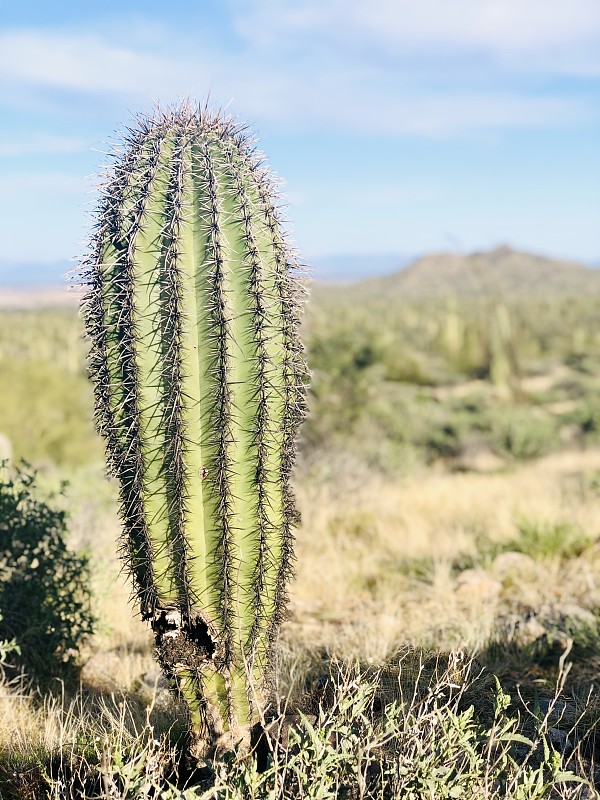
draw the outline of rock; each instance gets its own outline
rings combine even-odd
[[[546,636],[550,647],[559,657],[565,651],[572,647],[573,641],[569,635],[563,631],[554,629],[547,632]]]
[[[541,698],[538,702],[541,713],[545,716],[548,716],[548,720],[555,724],[559,721],[565,720],[572,723],[576,718],[577,712],[573,704],[559,698],[555,698],[549,699]]]
[[[562,425],[559,429],[559,438],[561,443],[565,446],[573,445],[581,442],[582,437],[581,428],[578,424],[568,424],[566,425]]]
[[[155,708],[164,709],[171,708],[175,700],[175,696],[170,689],[169,681],[160,669],[156,668],[144,673],[135,683],[133,687],[134,691],[147,703],[151,703]]]
[[[519,619],[515,624],[513,638],[519,645],[525,647],[540,639],[546,635],[547,631],[536,616],[529,616],[531,617]]]
[[[458,597],[473,602],[491,602],[496,600],[502,589],[500,582],[496,580],[484,570],[480,569],[465,569],[457,577],[457,584],[456,593]]]
[[[551,742],[555,745],[560,752],[565,753],[572,749],[572,744],[567,733],[557,728],[553,727],[548,729],[548,734]]]
[[[503,469],[506,465],[505,461],[497,455],[491,451],[489,444],[482,433],[471,432],[462,437],[460,442],[459,449],[453,468],[455,471],[470,472],[479,472],[483,473],[496,472]]]
[[[100,689],[113,690],[117,684],[117,680],[116,676],[119,674],[120,660],[119,656],[113,652],[97,652],[91,656],[82,668],[81,673],[81,677],[83,682]]]
[[[533,572],[536,568],[536,562],[531,556],[515,551],[506,551],[498,555],[494,560],[492,567],[493,573],[502,580],[510,575],[520,575]]]
[[[155,689],[169,689],[169,684],[168,680],[160,669],[156,668],[145,673],[141,677],[141,682],[144,687],[149,689],[152,691]]]
[[[565,604],[544,605],[535,613],[529,613],[524,615],[512,614],[498,620],[499,627],[505,631],[506,635],[521,647],[526,647],[544,638],[549,654],[552,650],[558,657],[571,646],[579,631],[590,629],[594,631],[598,629],[598,622],[594,614],[588,610],[578,605],[565,603]]]

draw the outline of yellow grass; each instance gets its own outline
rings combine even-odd
[[[503,601],[517,597],[525,605],[536,608],[546,602],[567,601],[589,606],[600,605],[598,565],[589,555],[562,566],[557,560],[533,564],[529,575],[489,576],[489,587],[483,581],[470,592],[459,587],[450,570],[450,561],[459,554],[473,552],[475,539],[482,534],[494,541],[509,541],[517,535],[516,521],[520,518],[550,522],[565,521],[579,527],[592,541],[600,535],[600,497],[584,489],[585,475],[600,467],[600,451],[560,453],[500,474],[455,474],[428,472],[395,483],[378,479],[359,485],[336,480],[321,486],[304,487],[300,493],[303,521],[297,544],[297,579],[291,591],[293,617],[286,627],[286,635],[310,640],[344,654],[356,653],[374,660],[384,658],[406,641],[440,647],[476,647],[489,637]],[[400,567],[409,560],[431,556],[435,562],[433,583],[418,582],[403,574]],[[503,577],[505,582],[495,594],[491,581]]]
[[[588,488],[587,476],[600,469],[600,451],[561,453],[493,475],[425,471],[397,482],[331,469],[329,480],[303,480],[297,491],[304,521],[297,534],[297,576],[290,593],[290,615],[282,630],[282,649],[297,652],[322,648],[339,657],[356,656],[375,664],[391,656],[405,643],[445,650],[456,649],[477,650],[493,635],[500,617],[516,605],[535,610],[548,603],[567,602],[590,608],[600,607],[600,550],[592,545],[600,536],[600,495]],[[153,692],[141,683],[145,675],[151,685],[156,668],[152,652],[152,637],[143,623],[133,615],[129,601],[130,590],[120,572],[115,543],[118,532],[114,488],[98,492],[98,484],[90,479],[72,495],[74,540],[92,548],[97,605],[102,627],[84,655],[83,688],[118,705],[120,693],[133,693],[143,707]],[[516,520],[524,517],[531,520],[568,521],[589,537],[590,547],[580,557],[569,559],[519,560],[478,564],[465,577],[452,568],[453,559],[462,554],[475,554],[475,541],[483,536],[492,541],[509,541],[517,535]],[[52,751],[66,737],[75,737],[79,723],[73,710],[70,718],[57,703],[38,709],[4,684],[0,698],[0,749],[7,751],[41,746]],[[414,559],[432,559],[431,575],[424,579],[410,569]]]

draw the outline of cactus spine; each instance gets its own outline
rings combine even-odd
[[[137,128],[128,133],[123,153],[117,155],[100,203],[92,245],[83,272],[87,290],[83,313],[91,343],[90,370],[95,386],[97,427],[106,440],[109,468],[119,481],[123,527],[122,555],[132,575],[143,618],[151,621],[160,662],[186,703],[198,753],[246,739],[268,692],[274,645],[284,609],[291,566],[295,508],[290,483],[297,429],[304,409],[304,364],[297,332],[301,285],[275,209],[273,182],[241,128],[208,110],[185,107],[141,119]]]

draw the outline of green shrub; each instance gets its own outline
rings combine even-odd
[[[521,715],[497,679],[481,673],[458,655],[428,657],[409,652],[382,669],[361,669],[358,665],[332,664],[330,677],[322,676],[311,689],[319,698],[308,713],[297,713],[275,719],[269,727],[274,739],[257,743],[256,757],[236,758],[233,752],[188,776],[176,766],[177,753],[149,727],[135,737],[109,731],[96,739],[103,744],[88,755],[56,760],[46,772],[48,796],[63,797],[64,786],[81,786],[68,797],[160,798],[164,800],[359,800],[502,800],[537,800],[594,796],[587,781],[571,769],[590,770],[582,758],[579,742],[572,753],[564,752],[552,742],[560,728],[550,728],[549,718],[540,719],[531,712]],[[31,780],[31,770],[7,776],[7,786]]]
[[[490,421],[490,442],[493,450],[500,455],[507,456],[520,460],[535,458],[546,454],[557,448],[559,444],[558,432],[555,420],[548,416],[534,413],[527,409],[511,407],[496,410]]]
[[[536,520],[520,517],[515,520],[518,533],[514,538],[504,542],[492,542],[483,536],[476,539],[478,559],[467,556],[457,560],[454,565],[457,570],[472,567],[477,561],[490,562],[500,554],[507,552],[518,552],[530,557],[535,561],[551,558],[568,559],[580,557],[593,542],[581,529],[569,522],[558,520]]]
[[[578,426],[582,436],[589,442],[596,443],[600,440],[600,404],[586,397],[573,414],[573,422]]]
[[[26,311],[0,310],[0,429],[10,440],[10,450],[4,455],[0,444],[0,458],[8,456],[16,460],[23,459],[40,466],[50,462],[60,467],[78,467],[102,459],[102,445],[93,428],[92,419],[92,391],[86,376],[81,324],[76,309],[40,309]]]
[[[535,559],[557,557],[567,559],[579,556],[591,544],[590,540],[581,530],[569,523],[560,521],[536,521],[523,518],[517,521],[517,527],[520,535],[509,543],[505,549],[523,553]]]
[[[68,677],[76,671],[78,651],[85,640],[93,632],[95,619],[91,609],[88,556],[70,551],[65,543],[66,513],[40,497],[34,473],[19,470],[12,476],[5,471],[0,480],[0,641],[14,641],[20,652],[12,658],[39,683],[53,677]]]

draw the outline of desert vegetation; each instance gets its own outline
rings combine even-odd
[[[273,798],[277,797],[470,798],[589,798],[597,796],[598,670],[600,666],[600,339],[596,274],[503,251],[436,267],[438,291],[432,292],[429,265],[415,265],[410,273],[354,286],[313,286],[302,328],[312,380],[294,480],[302,521],[296,532],[296,574],[277,652],[276,707],[265,722],[274,734],[256,742],[252,756],[196,763],[186,755],[186,716],[156,667],[151,632],[130,611],[131,586],[122,575],[118,554],[117,486],[104,475],[102,446],[92,426],[92,389],[87,380],[82,325],[75,308],[0,311],[0,449],[12,462],[1,471],[0,570],[7,588],[0,592],[2,681],[0,689],[0,795],[4,798]],[[14,598],[41,563],[48,594],[15,623]],[[525,293],[518,291],[523,274],[539,278]],[[13,548],[31,534],[16,566]],[[65,574],[70,574],[69,603],[65,597]],[[42,642],[51,649],[40,659]]]

